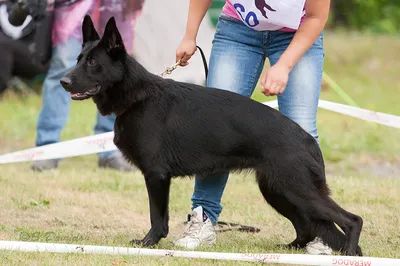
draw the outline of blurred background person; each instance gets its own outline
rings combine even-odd
[[[60,79],[76,64],[76,60],[81,50],[82,42],[81,24],[85,15],[90,14],[98,31],[99,35],[102,35],[107,21],[111,16],[115,17],[119,29],[124,40],[127,51],[132,54],[133,42],[133,26],[141,11],[144,0],[55,0],[54,22],[52,30],[52,42],[53,46],[52,57],[49,70],[43,84],[43,104],[37,122],[36,146],[46,145],[59,142],[61,133],[67,121],[69,113],[70,97],[69,93],[64,90],[60,84]],[[131,171],[135,169],[127,162],[118,150],[116,151],[100,153],[98,163],[99,167],[115,169],[125,171]],[[97,110],[97,120],[94,129],[95,134],[103,133],[113,131],[115,119],[115,115],[103,116]],[[34,162],[31,167],[33,170],[40,171],[57,168],[60,159],[51,159]]]

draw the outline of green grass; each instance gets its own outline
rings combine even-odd
[[[99,169],[95,155],[64,159],[58,170],[38,174],[29,170],[29,163],[0,165],[0,239],[47,242],[126,246],[130,239],[143,237],[149,227],[147,194],[142,176],[138,173],[132,174]],[[365,221],[360,243],[366,256],[400,258],[400,151],[399,130],[374,124],[326,111],[319,110],[318,125],[323,153],[327,162],[328,182],[332,189],[332,197],[345,208],[362,216]],[[397,73],[400,54],[395,52],[400,46],[400,40],[387,37],[328,33],[325,38],[326,56],[325,70],[361,107],[399,115],[400,78]],[[261,232],[256,234],[233,232],[218,233],[218,244],[211,248],[202,248],[203,251],[236,252],[294,253],[276,246],[293,240],[295,233],[289,222],[278,214],[264,202],[251,175],[232,175],[224,192],[221,220],[250,224],[261,228]],[[8,252],[0,251],[1,265],[205,265],[239,265],[233,262],[168,258],[65,254],[48,254]],[[0,101],[0,154],[32,147],[35,139],[35,126],[41,103],[40,96],[31,95],[21,98],[9,93]],[[193,188],[193,179],[173,180],[171,191],[171,232],[168,238],[161,241],[158,248],[169,249],[173,248],[171,241],[177,237],[183,228],[183,222],[190,208],[190,198]],[[63,140],[92,135],[96,111],[92,101],[72,102],[69,121],[62,134]],[[324,86],[321,99],[344,103],[332,90]],[[263,102],[272,99],[262,96],[257,89],[254,98]]]

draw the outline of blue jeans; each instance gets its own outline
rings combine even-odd
[[[271,65],[275,64],[293,39],[295,33],[291,32],[271,31],[256,31],[249,28],[240,21],[225,15],[221,14],[217,26],[212,47],[209,66],[209,75],[207,81],[207,87],[213,87],[231,91],[248,97],[252,95],[264,66],[265,60],[267,56]],[[284,93],[278,96],[279,110],[285,115],[296,122],[318,141],[316,118],[321,85],[324,59],[323,38],[322,34],[303,56],[290,72],[288,82]],[[221,200],[228,178],[229,173],[222,173],[212,177],[196,176],[192,201],[192,209],[201,205],[213,224],[217,223],[219,215],[222,211]]]
[[[61,132],[67,122],[69,111],[69,107],[71,99],[69,93],[64,90],[60,84],[60,79],[70,70],[75,66],[77,57],[81,50],[81,42],[74,38],[69,38],[63,43],[53,48],[51,64],[43,84],[43,97],[42,106],[37,123],[37,129],[36,146],[40,146],[59,142],[60,138]],[[94,128],[94,134],[109,132],[114,129],[115,115],[107,116],[103,116],[97,111],[97,122]],[[111,152],[104,152],[99,154],[100,158],[110,157],[119,154],[118,150]]]

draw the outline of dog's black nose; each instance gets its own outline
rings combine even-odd
[[[61,85],[65,88],[66,88],[70,86],[72,82],[70,78],[66,77],[62,77],[60,81]]]

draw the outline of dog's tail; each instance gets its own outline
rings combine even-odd
[[[309,170],[311,174],[313,183],[314,185],[322,196],[329,196],[331,192],[328,186],[326,181],[326,177],[324,167],[313,158],[309,158]]]
[[[330,195],[330,190],[327,184],[326,179],[325,170],[325,166],[322,153],[320,147],[319,149],[319,145],[307,145],[306,148],[311,156],[306,158],[308,158],[309,169],[311,173],[313,179],[313,183],[318,190],[321,194],[322,195]]]

